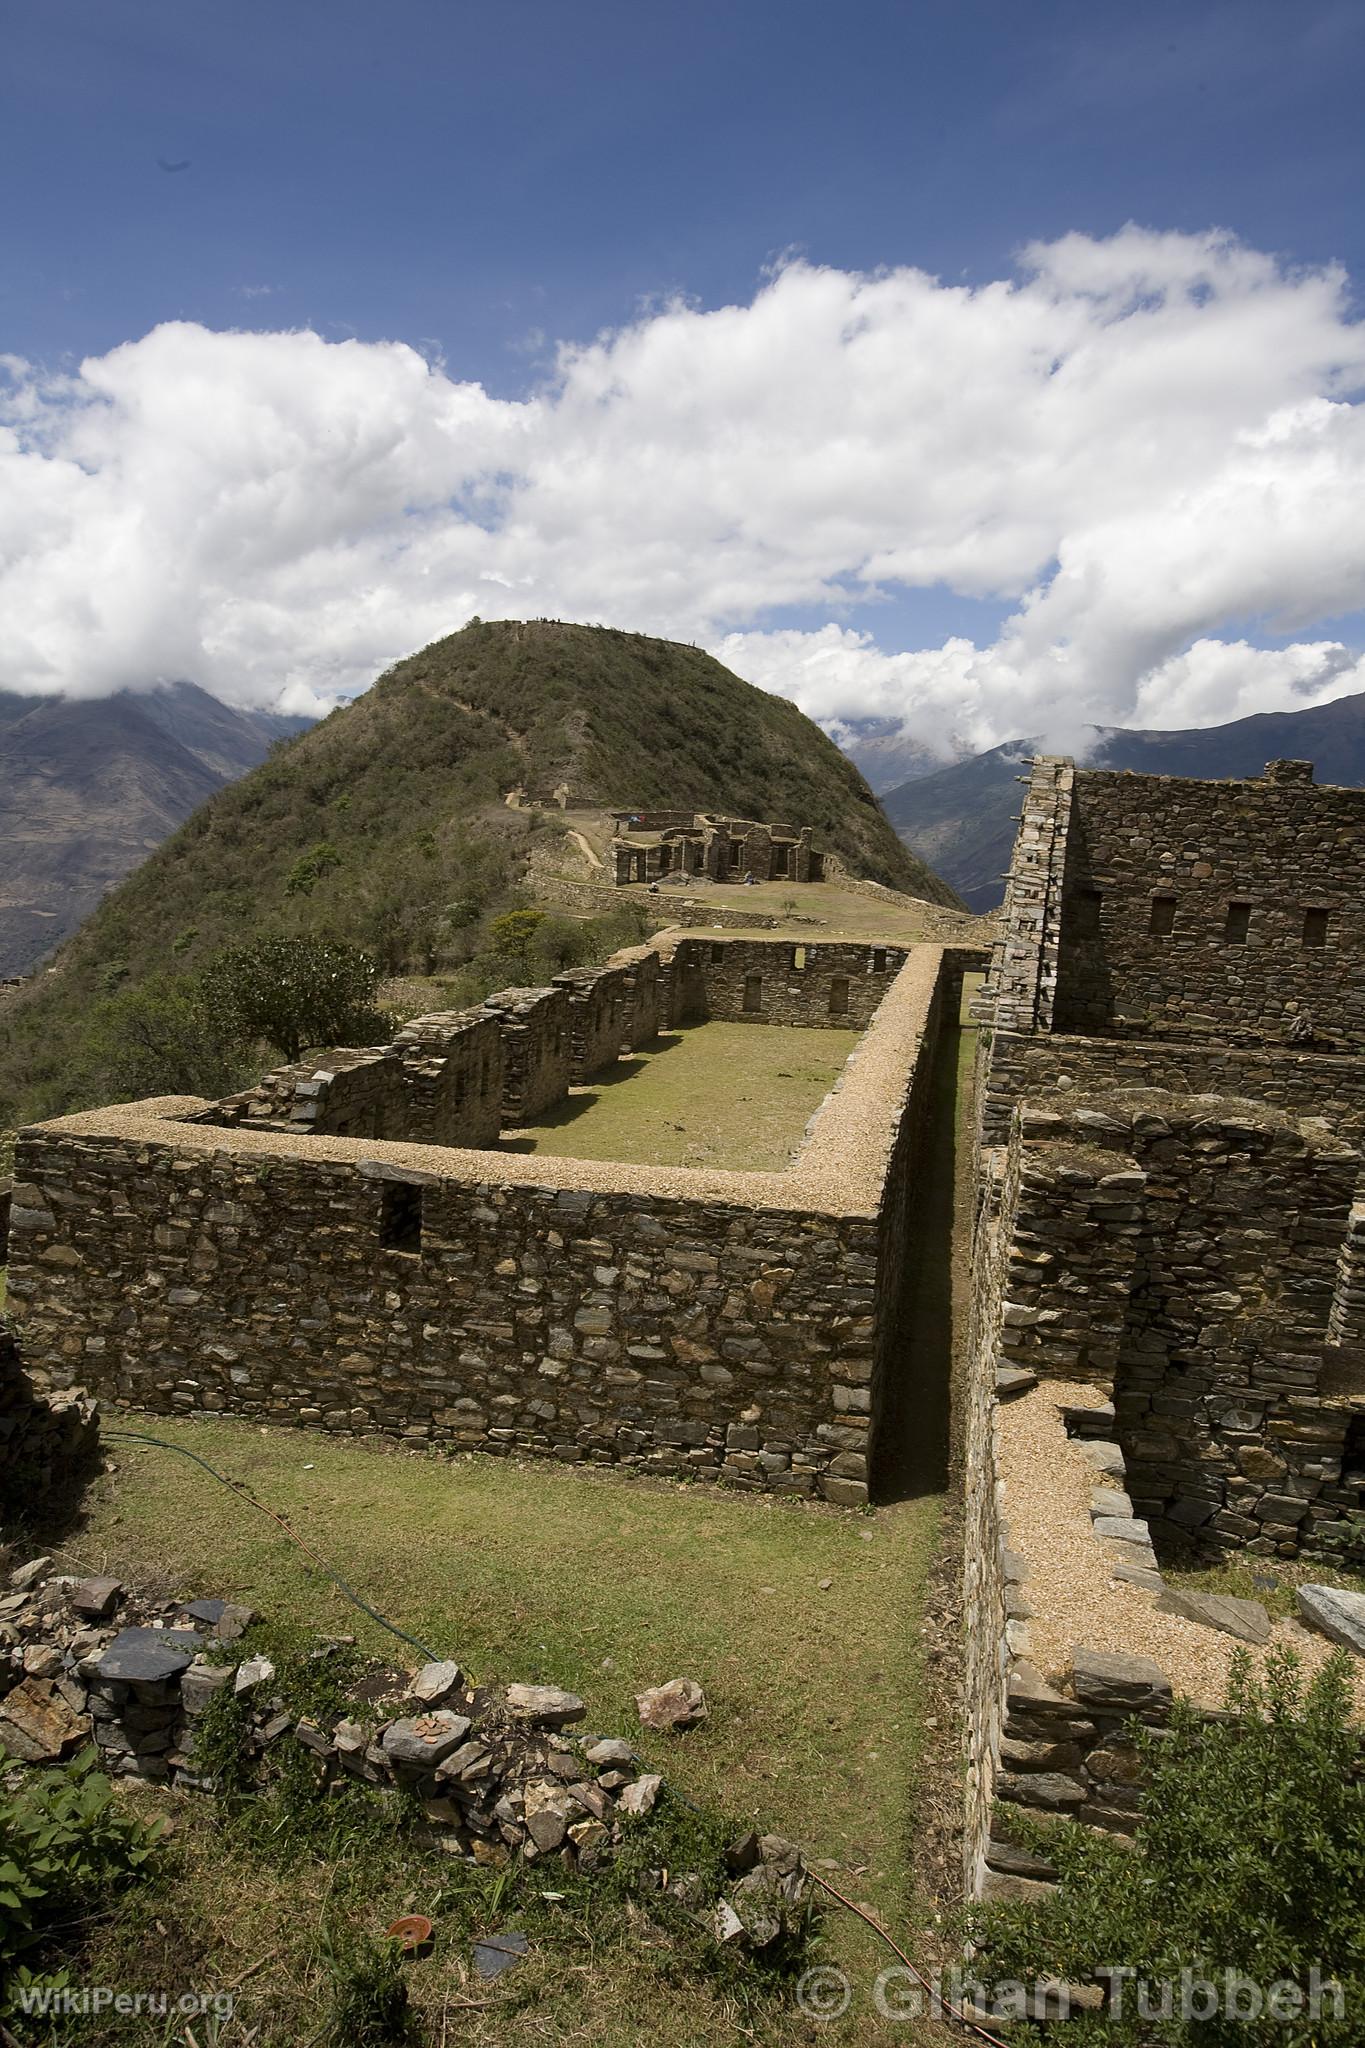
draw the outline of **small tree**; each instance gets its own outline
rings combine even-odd
[[[245,1050],[231,1023],[216,1016],[205,1001],[199,977],[162,975],[112,995],[92,1009],[80,1042],[76,1061],[82,1092],[99,1101],[128,1100],[166,1094],[214,1094],[231,1088],[239,1080]]]
[[[508,912],[492,920],[489,927],[489,939],[494,953],[512,964],[521,980],[529,980],[531,973],[530,955],[532,945],[545,920],[545,912],[523,909]]]
[[[226,1028],[247,1039],[263,1039],[291,1062],[298,1059],[306,1045],[366,1044],[383,1035],[388,1023],[373,1005],[378,970],[371,957],[345,941],[319,936],[290,937],[275,935],[223,950],[207,965],[202,976],[203,999],[212,1016]]]

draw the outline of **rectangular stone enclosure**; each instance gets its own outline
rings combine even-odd
[[[797,966],[790,945],[691,937],[558,978],[570,1014],[551,991],[502,992],[483,1011],[416,1021],[390,1046],[327,1062],[224,1104],[163,1100],[71,1116],[20,1133],[10,1247],[10,1296],[29,1369],[48,1386],[85,1385],[105,1399],[162,1412],[204,1410],[460,1448],[531,1451],[862,1502],[889,1381],[946,1372],[946,1359],[906,1356],[904,1314],[935,1045],[942,1018],[954,1018],[969,949],[810,946]],[[745,1174],[537,1157],[446,1142],[458,1090],[443,1062],[454,1048],[465,1093],[485,1123],[490,1098],[510,1124],[566,1072],[606,1061],[685,1014],[742,1014],[750,975],[759,977],[763,1016],[869,1025],[789,1173]],[[830,983],[846,978],[849,1001],[830,1016]]]

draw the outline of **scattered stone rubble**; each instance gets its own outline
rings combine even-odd
[[[339,1792],[355,1780],[381,1797],[405,1794],[421,1802],[428,1846],[490,1868],[551,1857],[586,1874],[610,1860],[631,1826],[651,1815],[665,1787],[662,1774],[646,1770],[630,1741],[583,1732],[587,1706],[575,1694],[547,1685],[478,1686],[452,1661],[432,1661],[413,1674],[369,1666],[348,1714],[322,1719],[295,1716],[274,1686],[275,1667],[267,1656],[242,1653],[253,1610],[221,1599],[144,1602],[112,1578],[81,1579],[55,1571],[51,1557],[37,1557],[12,1573],[0,1603],[0,1748],[23,1764],[49,1765],[71,1757],[92,1740],[109,1775],[212,1793],[219,1788],[196,1753],[196,1734],[213,1699],[227,1688],[246,1703],[243,1756],[250,1780],[277,1745],[296,1742],[314,1758],[320,1790]],[[661,1870],[644,1874],[643,1886],[698,1914],[721,1943],[764,1949],[796,1925],[811,1883],[798,1847],[777,1835],[746,1835],[732,1845],[728,1859],[733,1879],[722,1899],[708,1900],[697,1872]],[[705,1701],[697,1681],[683,1678],[640,1697],[672,1703],[673,1716],[648,1723],[680,1730],[705,1718]],[[323,1661],[350,1647],[352,1638],[321,1642],[312,1655]]]

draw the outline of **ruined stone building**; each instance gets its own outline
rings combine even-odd
[[[700,881],[729,882],[784,880],[803,883],[823,879],[824,856],[813,849],[811,829],[727,818],[679,810],[639,809],[613,812],[612,856],[616,885],[658,881],[669,876],[692,877]]]
[[[1018,1887],[1018,1852],[990,1830],[991,1791],[1039,1807],[1052,1795],[1030,1775],[1049,1741],[1066,1740],[1073,1762],[1052,1786],[1082,1820],[1131,1832],[1138,1794],[1114,1782],[1114,1732],[1132,1710],[1160,1719],[1173,1687],[1153,1661],[1075,1649],[1073,1672],[1045,1683],[1026,1658],[1035,1598],[1000,1484],[1000,1450],[1014,1399],[1038,1383],[1071,1382],[1077,1390],[1066,1433],[1086,1435],[1098,1488],[1091,1511],[1101,1579],[1166,1600],[1162,1565],[1223,1555],[1365,1562],[1365,790],[1316,787],[1310,763],[1273,762],[1258,780],[1201,781],[1091,770],[1046,757],[1032,764],[991,969],[978,1000],[980,1138],[966,1434],[970,1531],[967,1558],[973,1805],[968,1878],[978,1888]]]
[[[106,1400],[163,1412],[207,1410],[446,1447],[628,1464],[855,1504],[866,1501],[890,1389],[916,1373],[944,1375],[943,1357],[907,1359],[905,1327],[935,1047],[943,1018],[956,1018],[964,971],[983,962],[972,950],[712,935],[625,950],[601,968],[566,971],[545,988],[504,990],[473,1010],[413,1019],[388,1046],[339,1050],[277,1070],[244,1094],[221,1101],[158,1100],[66,1117],[19,1134],[9,1246],[9,1289],[30,1370],[48,1387],[86,1386]],[[667,1168],[528,1154],[499,1140],[657,1035],[712,1020],[858,1030],[863,1036],[786,1173]]]

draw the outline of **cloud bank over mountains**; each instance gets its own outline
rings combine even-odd
[[[0,357],[0,689],[91,695],[185,676],[236,703],[307,709],[357,691],[386,663],[478,614],[596,620],[705,643],[742,674],[791,696],[828,726],[879,716],[943,755],[1041,731],[1062,743],[1083,724],[1192,725],[1317,702],[1365,687],[1365,659],[1319,627],[1365,608],[1365,335],[1339,270],[1298,271],[1225,237],[1126,229],[1103,241],[1075,235],[1022,252],[1017,277],[968,288],[904,268],[870,276],[792,262],[774,272],[749,304],[710,311],[670,302],[585,346],[561,346],[552,378],[524,399],[496,398],[404,345],[166,325],[63,376]],[[890,605],[935,587],[1007,612],[992,641],[895,648]]]

